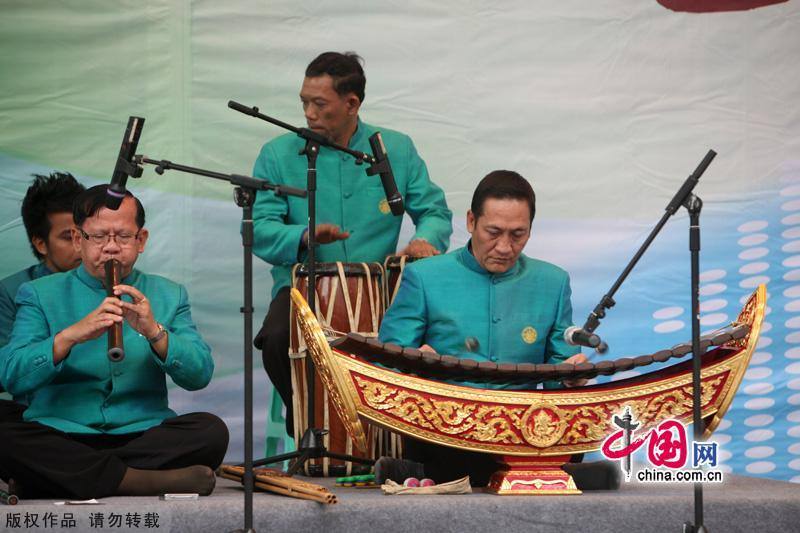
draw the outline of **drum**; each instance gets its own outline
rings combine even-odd
[[[315,297],[316,315],[327,337],[334,338],[353,331],[366,336],[377,336],[384,309],[383,267],[378,263],[337,263],[317,263]],[[295,440],[298,446],[305,430],[309,428],[308,413],[308,392],[306,368],[306,346],[298,325],[292,304],[290,322],[290,342],[291,376],[294,394],[293,403]],[[330,400],[326,389],[317,375],[314,387],[314,419],[311,426],[329,431],[323,438],[328,451],[363,457],[354,447]],[[342,476],[369,471],[369,467],[328,458],[309,460],[306,465],[306,475]],[[370,458],[374,459],[382,455],[399,456],[399,438],[379,428],[369,428],[367,435],[370,446]],[[304,265],[298,264],[293,268],[292,285],[306,297],[308,293],[308,273]]]
[[[396,255],[391,255],[386,258],[384,262],[385,279],[384,286],[384,296],[387,308],[391,305],[393,301],[402,280],[402,274],[406,264],[415,261],[419,258],[404,255],[400,256]]]

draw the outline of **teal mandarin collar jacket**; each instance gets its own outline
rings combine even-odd
[[[55,365],[53,359],[53,340],[57,333],[78,321],[97,308],[107,295],[101,281],[91,276],[82,265],[72,271],[50,275],[22,285],[17,294],[17,315],[10,341],[0,352],[0,377],[11,394],[30,396],[30,405],[23,415],[26,420],[36,421],[68,433],[101,433],[120,434],[143,431],[176,414],[168,406],[166,375],[186,390],[198,390],[209,384],[214,366],[209,346],[203,341],[192,320],[187,292],[184,287],[165,278],[134,270],[123,282],[139,289],[149,300],[155,317],[169,332],[168,354],[164,362],[153,352],[147,340],[125,323],[123,327],[125,358],[114,364],[107,358],[107,335],[74,346],[67,358]]]
[[[507,363],[558,363],[577,353],[578,349],[567,344],[563,337],[565,329],[572,325],[571,292],[567,272],[554,265],[522,255],[510,270],[501,274],[492,274],[481,267],[468,248],[464,247],[444,255],[417,261],[406,266],[396,298],[384,316],[379,335],[381,341],[412,347],[428,344],[439,353],[477,360]],[[488,387],[507,388],[505,384],[492,384]]]
[[[316,223],[332,223],[351,233],[348,239],[318,246],[317,262],[383,262],[386,256],[396,253],[403,217],[391,215],[379,177],[366,175],[367,164],[355,165],[353,156],[322,146],[317,161],[317,192]],[[359,120],[356,131],[349,144],[349,148],[371,154],[368,137],[380,130],[390,160],[398,190],[403,197],[405,208],[415,225],[414,239],[425,239],[442,253],[447,249],[452,231],[452,213],[447,207],[443,191],[431,181],[424,161],[420,158],[412,141],[407,135],[391,130],[370,125]],[[254,230],[254,254],[272,265],[273,297],[280,288],[291,285],[291,265],[305,260],[306,253],[299,250],[301,237],[308,224],[307,198],[278,197],[270,191],[259,191],[253,210]],[[306,189],[307,159],[297,154],[304,146],[304,141],[292,133],[278,137],[264,145],[254,165],[253,175],[271,182]]]

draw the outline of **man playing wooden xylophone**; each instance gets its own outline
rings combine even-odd
[[[530,236],[535,210],[535,196],[531,184],[516,172],[499,170],[488,174],[477,186],[467,216],[467,228],[472,238],[465,247],[437,257],[408,265],[393,303],[384,316],[379,335],[381,341],[475,360],[509,363],[582,363],[587,357],[564,340],[565,330],[572,325],[571,293],[568,274],[555,265],[525,256],[522,252]],[[405,461],[382,458],[375,467],[381,480],[389,478],[402,482],[405,477],[428,477],[443,483],[469,474],[474,485],[485,485],[498,466],[491,455],[456,450],[406,438],[404,446]],[[583,385],[585,380],[563,382],[567,386]],[[545,388],[561,387],[561,382],[547,382]],[[501,383],[480,386],[508,388]]]

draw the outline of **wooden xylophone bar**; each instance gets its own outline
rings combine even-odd
[[[523,364],[483,362],[404,347],[380,341],[354,333],[350,333],[331,342],[331,348],[356,355],[370,362],[389,367],[408,374],[430,379],[456,379],[480,383],[494,383],[529,384],[552,380],[575,379],[590,379],[599,375],[609,375],[656,363],[662,363],[674,358],[680,358],[692,352],[691,342],[681,343],[669,349],[661,350],[652,354],[593,363],[571,364]],[[701,347],[704,352],[712,346],[722,346],[732,341],[745,338],[750,330],[750,325],[743,324],[728,327],[701,337]]]

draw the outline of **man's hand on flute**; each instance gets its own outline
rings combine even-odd
[[[153,315],[151,306],[149,301],[143,293],[134,287],[129,285],[119,284],[114,287],[114,294],[121,298],[123,294],[131,297],[133,301],[131,302],[120,300],[123,310],[123,316],[133,329],[150,341],[153,349],[163,361],[166,359],[168,344],[168,335],[158,336],[162,329],[156,321]]]
[[[98,307],[79,321],[56,334],[53,345],[54,364],[57,364],[68,356],[73,346],[97,338],[106,332],[110,326],[123,321],[123,312],[122,301],[115,297],[106,297]]]

